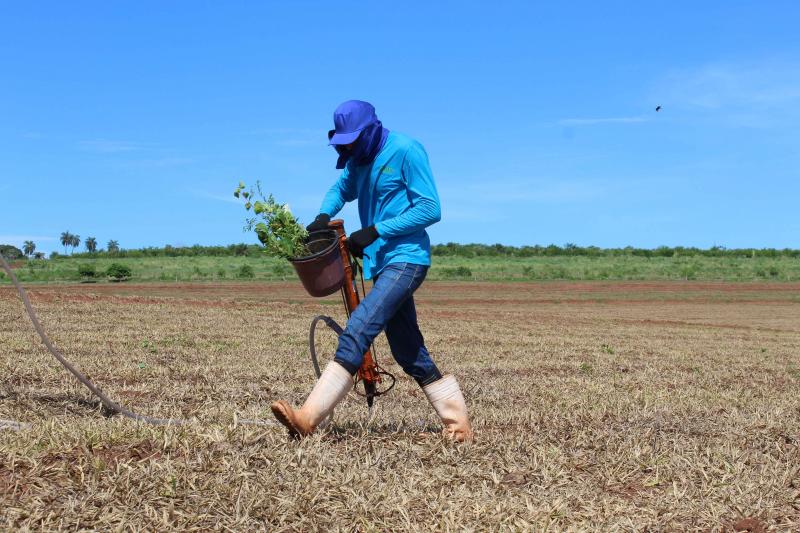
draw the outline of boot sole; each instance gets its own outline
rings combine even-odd
[[[291,410],[291,407],[287,406],[283,401],[273,402],[271,406],[271,410],[276,419],[288,429],[289,435],[293,438],[298,439],[302,436],[299,430],[294,425],[292,419],[286,410]]]

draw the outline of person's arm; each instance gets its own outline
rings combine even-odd
[[[441,212],[439,199],[426,152],[420,143],[414,143],[408,150],[402,166],[402,173],[407,185],[409,200],[412,206],[401,214],[393,218],[377,223],[375,228],[380,236],[386,238],[403,235],[415,232],[441,220]]]
[[[321,214],[326,214],[333,218],[342,208],[346,202],[354,201],[357,197],[357,189],[354,182],[349,173],[348,168],[345,168],[336,183],[332,186],[324,197],[320,211]]]

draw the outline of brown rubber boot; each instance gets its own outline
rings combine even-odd
[[[473,434],[469,420],[463,395],[456,379],[453,375],[448,375],[422,388],[428,399],[441,419],[444,426],[442,434],[457,442],[473,441]]]
[[[283,400],[276,401],[270,406],[274,415],[289,431],[290,435],[297,438],[310,435],[323,420],[332,412],[334,408],[347,394],[353,385],[353,378],[347,370],[336,362],[330,362],[326,367],[302,407],[296,410],[287,402]]]

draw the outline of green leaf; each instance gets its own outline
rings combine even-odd
[[[254,217],[246,219],[245,230],[254,231],[268,254],[286,258],[292,258],[307,255],[308,251],[305,243],[307,232],[296,217],[291,213],[288,204],[282,204],[277,202],[271,193],[265,199],[259,181],[249,192],[242,192],[241,196],[248,200],[245,204],[245,210],[253,210]],[[261,198],[258,200],[253,199],[256,195]]]

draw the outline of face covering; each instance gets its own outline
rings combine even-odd
[[[389,130],[382,127],[382,123],[379,120],[363,129],[351,151],[350,159],[358,166],[372,163],[382,147],[385,143]]]
[[[373,106],[367,102],[352,100],[340,105],[334,113],[334,122],[337,129],[329,131],[328,138],[337,144],[332,144],[339,155],[336,168],[342,170],[349,161],[358,166],[372,163],[386,142],[389,132],[378,119]],[[351,132],[359,132],[357,138],[353,141]],[[343,146],[353,143],[349,150]]]

